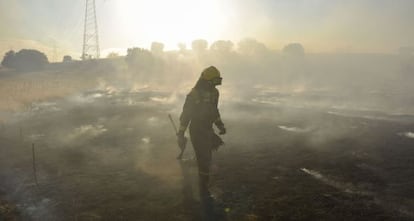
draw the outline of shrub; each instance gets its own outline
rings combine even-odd
[[[42,68],[49,63],[47,58],[45,54],[39,51],[31,49],[23,49],[16,53],[12,51],[7,52],[4,57],[2,63],[2,65],[6,67],[11,68],[22,71],[32,71],[44,69]]]

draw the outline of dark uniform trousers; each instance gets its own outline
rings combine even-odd
[[[190,127],[190,133],[191,141],[193,145],[197,160],[199,176],[200,192],[202,194],[208,194],[208,187],[210,171],[210,168],[212,160],[212,140],[213,128],[198,128],[192,125]]]

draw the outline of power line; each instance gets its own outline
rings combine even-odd
[[[96,9],[95,0],[86,0],[85,15],[84,30],[83,49],[81,57],[83,61],[84,60],[89,59],[96,58],[96,59],[100,57],[100,49],[99,44],[98,27],[97,22]]]

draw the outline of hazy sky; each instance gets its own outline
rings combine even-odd
[[[96,0],[101,48],[104,52],[134,46],[149,48],[152,41],[164,42],[167,49],[175,49],[178,42],[190,44],[193,39],[202,38],[211,42],[220,39],[236,41],[245,38],[254,38],[264,43],[270,48],[279,49],[289,42],[301,42],[307,51],[318,52],[348,51],[353,52],[378,52],[393,53],[401,46],[414,46],[414,0],[203,0]],[[66,53],[79,54],[81,50],[85,0],[0,0],[0,54],[11,48],[17,50],[23,47],[34,47],[45,51],[51,57],[55,46],[58,54]]]

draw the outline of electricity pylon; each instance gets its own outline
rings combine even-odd
[[[85,19],[84,27],[83,48],[82,54],[81,56],[82,60],[91,59],[93,58],[98,59],[100,56],[100,52],[98,32],[97,18],[96,13],[95,0],[86,0]]]

